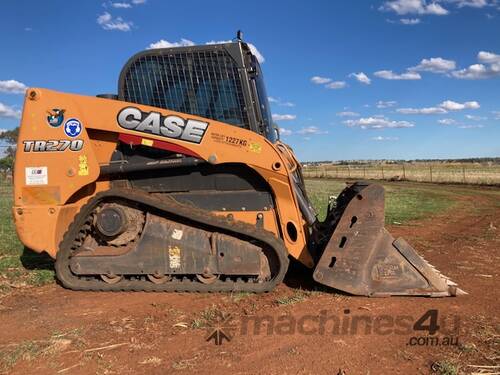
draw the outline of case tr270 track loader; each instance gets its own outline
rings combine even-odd
[[[28,248],[54,256],[57,276],[64,287],[76,290],[144,291],[237,291],[260,292],[271,291],[283,280],[291,257],[313,270],[313,277],[317,282],[355,295],[376,296],[402,295],[449,296],[463,293],[455,284],[435,270],[402,239],[395,240],[384,228],[384,191],[380,185],[359,182],[347,187],[329,207],[325,220],[320,222],[307,196],[300,165],[289,146],[279,141],[279,132],[273,125],[261,69],[257,60],[246,43],[236,39],[233,43],[147,50],[134,55],[120,73],[117,95],[81,96],[37,88],[27,89],[17,146],[13,213],[19,238]]]

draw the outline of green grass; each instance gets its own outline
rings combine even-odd
[[[81,332],[81,328],[76,328],[68,331],[55,332],[49,337],[39,340],[29,340],[0,346],[0,373],[8,372],[10,370],[15,366],[17,362],[22,360],[27,361],[31,361],[41,356],[47,357],[54,354],[62,352],[71,344],[78,348],[82,348],[83,342],[80,336]]]
[[[442,212],[449,208],[454,204],[455,198],[454,194],[447,190],[433,185],[416,185],[394,184],[388,183],[384,185],[386,192],[386,224],[392,224],[397,223],[402,224],[412,220],[416,220],[424,218],[432,214]],[[328,199],[330,195],[338,195],[346,185],[345,183],[337,180],[317,179],[306,180],[306,186],[309,197],[317,211],[321,220],[325,217]]]
[[[247,298],[253,295],[253,293],[247,292],[236,292],[231,294],[231,297],[234,302],[238,302]]]
[[[39,356],[43,348],[40,344],[34,341],[26,341],[7,349],[0,350],[0,369],[4,371],[8,371],[21,359],[29,361]]]
[[[285,296],[279,297],[275,300],[276,304],[283,306],[295,304],[303,301],[307,298],[306,294],[299,290],[297,292],[290,296]]]
[[[54,273],[52,265],[52,260],[46,255],[37,254],[29,250],[25,249],[19,240],[16,233],[11,211],[12,205],[12,188],[10,184],[0,179],[0,294],[8,292],[14,284],[15,286],[28,285],[38,286],[54,282]]]
[[[439,375],[457,375],[459,370],[457,365],[454,363],[448,360],[445,360],[436,362],[432,365],[432,370]]]
[[[220,315],[221,313],[215,305],[212,306],[204,310],[196,317],[192,320],[191,324],[191,328],[194,329],[202,329],[207,327],[215,321],[219,313]]]

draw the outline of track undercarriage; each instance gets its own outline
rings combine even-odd
[[[58,277],[66,287],[77,290],[190,291],[210,292],[219,291],[237,291],[260,292],[270,291],[283,280],[288,264],[287,254],[282,242],[270,233],[251,225],[216,216],[207,211],[181,204],[170,198],[158,198],[141,191],[129,189],[112,189],[95,197],[85,205],[70,226],[63,239],[57,256],[56,269]]]

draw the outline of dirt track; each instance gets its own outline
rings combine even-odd
[[[424,257],[468,292],[467,296],[440,299],[418,298],[398,298],[376,299],[353,297],[317,290],[310,284],[300,284],[300,277],[288,277],[285,285],[280,286],[276,292],[264,295],[108,293],[89,293],[68,291],[56,285],[18,290],[3,299],[0,306],[0,349],[13,352],[18,349],[18,360],[8,372],[21,374],[37,372],[41,374],[136,373],[226,373],[307,374],[311,373],[348,374],[430,373],[433,362],[456,364],[466,373],[472,370],[468,365],[496,365],[500,364],[499,329],[500,293],[498,289],[498,266],[500,259],[500,214],[499,195],[475,195],[459,194],[460,203],[444,214],[426,220],[389,228],[395,236],[404,236]],[[317,329],[314,319],[322,314],[340,320],[355,316],[366,316],[372,323],[371,333],[364,332],[365,326],[355,334],[332,333],[332,326],[326,325],[325,333],[301,334],[295,325],[277,325],[310,316],[301,330]],[[433,337],[458,339],[458,345],[444,346],[430,346],[410,345],[411,337],[426,337],[428,332],[412,330],[413,323],[430,309],[438,309],[438,323],[441,327]],[[223,331],[232,334],[232,340],[219,346],[205,340],[208,331],[203,328],[214,323],[214,311],[232,313],[232,324]],[[268,318],[274,325],[274,334],[268,335],[265,327],[255,336],[252,324],[247,335],[242,334],[241,327],[255,316]],[[402,333],[390,325],[375,332],[375,320],[410,317],[409,329]],[[291,327],[296,329],[293,334],[284,332]]]

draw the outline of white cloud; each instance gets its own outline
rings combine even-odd
[[[500,111],[492,111],[491,113],[495,116],[494,119],[496,120],[500,120]]]
[[[324,85],[326,88],[331,89],[340,89],[346,87],[347,85],[345,81],[332,81],[332,79],[327,77],[316,76],[312,76],[310,80],[312,83],[320,85]]]
[[[346,87],[346,82],[344,81],[335,81],[326,84],[325,87],[329,89],[341,89]]]
[[[442,119],[438,120],[438,123],[442,125],[453,125],[457,123],[456,120],[448,118],[444,118],[446,119]]]
[[[285,121],[294,120],[296,119],[296,115],[286,114],[272,114],[272,117],[273,121]]]
[[[380,109],[388,108],[397,105],[397,102],[395,101],[379,101],[376,103],[376,107]]]
[[[482,116],[470,115],[466,115],[465,117],[469,120],[476,121],[480,121],[487,120],[487,117]]]
[[[328,132],[326,131],[320,130],[318,127],[314,126],[309,126],[303,128],[296,132],[299,134],[304,135],[315,135],[328,134]]]
[[[294,133],[290,130],[285,128],[279,128],[280,136],[289,136],[293,134]]]
[[[162,39],[149,45],[148,49],[166,48],[179,47],[189,46],[193,46],[196,44],[192,41],[187,39],[182,38],[180,41],[176,42],[170,42],[166,40]]]
[[[121,2],[111,2],[110,5],[114,8],[120,8],[125,9],[130,8],[133,6],[129,3]]]
[[[360,116],[360,114],[356,112],[348,111],[344,111],[342,112],[338,112],[336,115],[340,117],[356,117]]]
[[[415,25],[420,24],[421,20],[418,18],[401,18],[400,21],[401,24],[406,25]]]
[[[348,76],[351,77],[353,77],[358,81],[365,84],[369,84],[371,83],[371,79],[363,72],[358,72],[360,73],[352,73]]]
[[[186,46],[193,46],[196,44],[190,40],[185,38],[181,38],[181,40],[177,42],[172,42],[162,39],[149,45],[148,49],[161,48],[181,47]],[[265,59],[258,49],[251,43],[247,43],[250,50],[260,63],[264,63]],[[212,40],[205,43],[207,45],[219,44],[232,43],[232,40],[222,40],[218,41]]]
[[[295,105],[294,103],[287,101],[283,101],[282,99],[269,96],[268,99],[269,102],[280,106],[289,107],[294,107]]]
[[[259,63],[261,63],[261,64],[265,62],[265,58],[264,57],[256,47],[251,43],[247,43],[253,55],[255,55]]]
[[[138,5],[145,4],[146,2],[146,0],[132,0],[132,2],[134,5]]]
[[[354,120],[347,120],[343,122],[345,124],[350,127],[359,127],[363,129],[372,129],[395,128],[409,128],[414,127],[413,123],[406,121],[399,121],[391,120],[383,116],[371,116],[373,117],[362,118]]]
[[[421,78],[420,74],[416,72],[406,72],[401,74],[397,74],[395,73],[391,70],[382,70],[374,73],[374,75],[380,78],[390,80],[420,80]]]
[[[265,62],[265,59],[261,52],[251,43],[247,43],[248,46],[253,55],[257,58],[258,62],[262,64],[263,63]],[[204,44],[208,45],[215,44],[220,44],[231,43],[234,41],[230,40],[222,40],[218,41],[212,40]]]
[[[378,9],[382,11],[394,12],[399,15],[413,14],[426,15],[446,15],[450,12],[444,8],[439,4],[435,2],[427,3],[427,0],[394,0],[390,1],[387,1]]]
[[[102,13],[104,14],[98,16],[97,23],[105,30],[116,30],[125,32],[130,31],[133,24],[132,22],[126,21],[119,17],[113,18],[111,14],[107,12]]]
[[[500,55],[492,52],[480,51],[477,55],[478,63],[470,65],[469,67],[462,69],[457,69],[455,61],[442,58],[443,57],[434,57],[426,59],[422,59],[418,65],[408,68],[406,72],[399,74],[395,73],[391,70],[383,70],[375,72],[374,75],[380,78],[391,80],[416,80],[421,79],[419,72],[429,72],[441,74],[445,74],[449,77],[461,79],[485,79],[500,76]]]
[[[430,114],[446,114],[447,110],[443,108],[435,107],[428,107],[424,108],[400,108],[396,110],[396,112],[404,114],[421,114],[425,115]]]
[[[400,139],[397,137],[388,137],[378,136],[376,137],[372,137],[372,140],[379,141],[396,141]]]
[[[484,79],[494,77],[500,75],[500,64],[492,64],[489,68],[483,64],[473,64],[467,68],[455,71],[452,72],[452,76],[459,79]]]
[[[487,0],[448,0],[446,1],[456,3],[459,8],[465,7],[482,8],[491,5]]]
[[[423,71],[437,73],[444,73],[451,70],[455,69],[456,65],[455,61],[451,60],[444,59],[440,57],[434,57],[436,58],[422,59],[418,65],[410,68],[407,70],[414,71]]]
[[[7,131],[7,129],[0,129],[0,134],[1,134]]]
[[[257,58],[258,62],[262,64],[263,63],[265,62],[265,59],[261,52],[251,43],[247,43],[248,46],[252,54]],[[231,43],[234,41],[230,40],[222,40],[218,41],[212,40],[204,44],[208,45],[215,44],[220,44]]]
[[[0,92],[15,94],[24,94],[27,87],[25,84],[15,80],[7,80],[3,81],[0,81]]]
[[[23,29],[27,32],[30,32],[34,30],[30,27],[26,27]]]
[[[445,114],[451,111],[457,111],[467,109],[476,109],[480,108],[480,104],[476,101],[470,101],[462,103],[455,102],[450,100],[446,100],[437,106],[433,107],[415,108],[400,108],[395,111],[403,114],[420,114],[424,115],[435,114]]]
[[[21,116],[21,111],[17,110],[10,106],[4,104],[0,102],[0,118],[10,118],[19,119]]]
[[[468,129],[483,128],[484,126],[485,125],[476,124],[474,125],[463,125],[459,126],[459,128],[464,129]]]
[[[476,101],[470,101],[462,103],[455,102],[450,100],[446,100],[438,106],[442,108],[449,111],[456,111],[466,109],[476,109],[480,108],[480,104]]]
[[[500,63],[500,55],[490,52],[484,51],[480,51],[477,56],[477,58],[480,62],[487,63]]]
[[[314,76],[310,79],[312,83],[319,84],[325,84],[330,82],[333,80],[330,78],[318,76]]]
[[[477,56],[477,58],[480,63],[476,64],[473,64],[466,68],[454,71],[450,74],[454,77],[460,79],[483,79],[495,77],[500,76],[500,55],[490,52],[484,51],[480,51]]]

